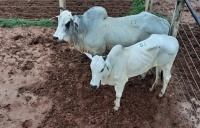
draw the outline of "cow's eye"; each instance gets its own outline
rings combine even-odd
[[[65,26],[68,30],[70,26],[70,22],[67,22],[65,25]]]
[[[100,71],[103,72],[104,68]]]

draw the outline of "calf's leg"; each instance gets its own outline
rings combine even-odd
[[[113,109],[117,111],[119,109],[120,105],[120,101],[122,94],[122,93],[124,89],[125,84],[123,85],[117,85],[113,86],[115,87],[116,96],[116,100],[114,102],[115,105]]]
[[[158,81],[160,77],[159,78],[160,73],[158,72],[160,72],[160,68],[158,67],[156,67],[156,78],[152,86],[149,90],[151,91],[149,92],[152,92],[154,88],[155,88],[158,83]]]
[[[164,95],[169,81],[171,77],[171,72],[170,74],[171,66],[167,66],[164,70],[163,68],[163,78],[164,78],[163,82],[163,86],[159,95],[159,97],[163,97],[163,95]]]

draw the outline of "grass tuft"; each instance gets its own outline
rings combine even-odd
[[[135,15],[140,13],[144,11],[145,11],[145,0],[133,0],[133,4],[132,4],[130,13],[127,15],[131,15],[129,14],[134,15]],[[158,12],[152,11],[149,12],[159,17],[164,18],[168,20],[170,22],[169,18],[166,16]]]
[[[145,0],[133,0],[133,3],[131,8],[131,12],[129,12],[133,15],[141,13],[139,12],[145,11]]]
[[[46,27],[57,26],[57,23],[55,23],[48,19],[34,20],[28,20],[24,19],[12,18],[6,19],[0,18],[0,26],[8,28],[18,27],[22,27],[37,26],[42,26]]]

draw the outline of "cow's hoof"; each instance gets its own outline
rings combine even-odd
[[[120,108],[117,107],[115,106],[112,108],[116,111]]]

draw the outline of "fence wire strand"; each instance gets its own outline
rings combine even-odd
[[[193,74],[195,72],[192,72],[187,60],[185,54],[183,52],[182,48],[180,48],[180,52],[182,53],[184,59],[187,66],[188,71],[189,70],[192,77],[198,89],[199,92],[200,90],[200,89],[197,82],[196,81]],[[190,57],[191,61],[192,62],[194,67],[196,68],[194,69],[198,72],[197,73],[199,77],[199,73],[192,59],[193,58],[191,58],[186,46],[185,47],[185,43],[182,38],[179,32],[178,31],[179,38],[180,36],[181,41],[185,48],[187,52],[189,57]],[[187,73],[185,73],[187,77],[188,77]],[[182,63],[181,62],[181,64],[182,64]],[[183,69],[184,71],[184,68]]]
[[[190,26],[189,28],[191,33],[192,33],[192,35],[195,40],[195,41],[198,45],[200,48],[200,43],[199,43],[194,35],[193,31],[191,30],[191,25],[190,25],[188,21],[186,22],[188,26]]]
[[[192,94],[197,102],[199,102],[199,98],[200,91],[199,84],[198,84],[200,76],[199,72],[199,68],[197,68],[200,58],[199,59],[199,54],[198,54],[200,49],[199,49],[200,47],[199,42],[198,42],[192,29],[191,29],[192,27],[191,22],[190,24],[187,18],[184,18],[184,11],[183,15],[184,21],[181,21],[178,33],[178,35],[180,39],[180,45],[181,43],[183,47],[180,47],[179,54],[180,56],[176,59],[179,61],[178,66],[176,63],[176,66],[178,69],[181,76],[182,81],[185,87],[187,94],[189,98],[187,101],[191,103],[194,110],[195,115],[192,115],[199,121],[198,115],[197,111],[198,107],[192,100],[193,99]],[[193,59],[195,58],[190,56],[193,54],[194,54],[196,59]],[[184,34],[180,34],[181,29]],[[194,45],[197,44],[197,47],[194,48]],[[183,71],[184,72],[180,71],[180,67]],[[186,27],[190,28],[189,29],[188,28],[186,32]],[[188,86],[188,83],[190,88],[186,87]],[[184,60],[184,61],[182,60],[183,58]],[[185,75],[186,79],[184,77]],[[182,38],[185,37],[184,39]],[[190,41],[193,40],[195,41]],[[188,63],[191,62],[190,64]],[[184,64],[185,66],[182,65]],[[181,64],[181,68],[180,66]],[[192,124],[191,125],[192,127]]]
[[[199,68],[200,56],[199,58],[200,50],[200,45],[199,38],[197,35],[197,31],[200,35],[200,29],[195,27],[195,21],[190,13],[187,9],[187,6],[185,5],[182,16],[178,33],[177,38],[179,42],[180,46],[178,54],[174,63],[176,74],[174,79],[178,85],[175,90],[177,91],[176,93],[178,96],[179,100],[183,102],[187,102],[191,104],[192,109],[187,111],[192,115],[196,117],[195,118],[199,121],[200,121],[199,119],[197,110],[199,109],[199,106],[195,104],[196,100],[198,103],[200,99],[200,87],[199,83],[200,77]],[[172,15],[168,12],[164,10],[169,10],[167,5],[171,4],[170,2],[166,1],[159,5],[163,7],[164,8],[157,8],[157,2],[153,7],[153,12],[157,12],[161,14],[162,15],[167,16],[172,19]],[[190,127],[194,127],[194,125],[190,118],[188,118],[188,121],[190,125]],[[195,103],[194,101],[193,101],[195,98]]]
[[[200,59],[196,51],[191,42],[190,38],[189,38],[187,33],[184,28],[182,24],[180,24],[180,26],[184,32],[190,44],[196,55],[199,61],[200,61]],[[189,29],[191,26],[188,26]],[[193,36],[192,38],[194,38]],[[186,47],[186,49],[187,49],[187,48]]]

